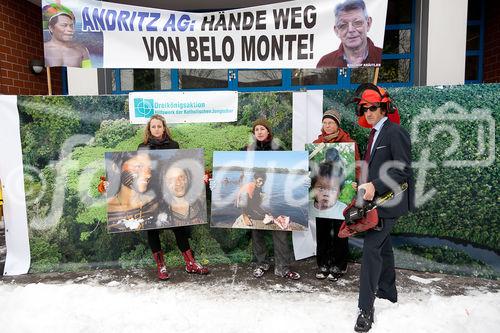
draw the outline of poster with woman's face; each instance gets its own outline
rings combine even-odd
[[[142,150],[130,152],[110,152],[105,154],[108,186],[107,191],[107,207],[108,231],[112,233],[165,228],[207,223],[205,186],[204,179],[204,170],[203,149],[187,149],[185,150]]]

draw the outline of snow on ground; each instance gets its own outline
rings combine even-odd
[[[58,284],[33,283],[24,285],[0,282],[0,332],[6,333],[33,332],[122,332],[288,332],[352,332],[356,316],[357,294],[352,292],[336,293],[322,291],[308,292],[306,284],[303,290],[282,289],[280,285],[269,285],[267,289],[250,288],[243,284],[221,284],[208,287],[190,283],[169,285],[140,283],[127,284],[114,280],[103,286],[90,283],[76,284],[71,281]],[[472,290],[461,296],[439,296],[431,291],[400,293],[399,304],[377,299],[375,304],[376,314],[374,327],[370,332],[398,333],[425,332],[500,332],[500,293]]]

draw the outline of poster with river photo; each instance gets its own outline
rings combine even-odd
[[[213,165],[211,227],[254,229],[293,231],[302,231],[307,230],[308,206],[308,155],[306,151],[286,152],[282,151],[278,152],[274,151],[258,152],[214,152]]]

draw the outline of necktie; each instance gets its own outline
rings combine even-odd
[[[368,142],[367,149],[364,156],[364,160],[367,162],[371,161],[370,160],[371,152],[371,150],[373,143],[374,136],[376,132],[376,129],[374,128],[373,127],[370,133]]]

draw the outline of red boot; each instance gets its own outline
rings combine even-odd
[[[153,256],[157,266],[157,272],[159,281],[160,280],[166,280],[170,277],[166,269],[166,266],[164,260],[163,251],[153,252]]]
[[[191,249],[188,250],[182,253],[186,264],[185,270],[189,273],[199,274],[204,275],[209,273],[209,270],[198,263],[195,259],[193,253]]]

